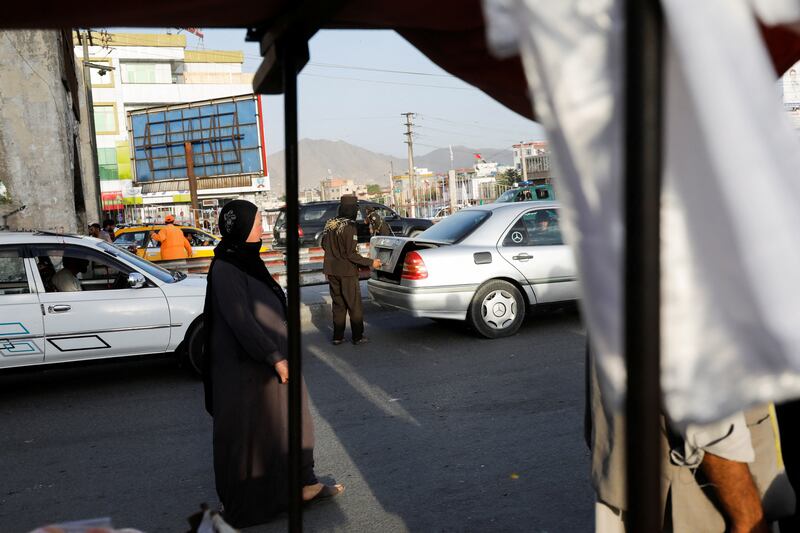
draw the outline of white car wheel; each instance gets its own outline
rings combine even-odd
[[[515,320],[517,312],[517,307],[516,302],[509,292],[502,290],[495,290],[487,295],[483,300],[481,307],[481,316],[485,324],[492,329],[501,330],[505,329]]]
[[[202,376],[204,353],[204,340],[203,321],[201,320],[192,325],[185,338],[184,345],[184,352],[183,356],[185,365],[197,376]]]
[[[498,280],[486,283],[476,292],[471,305],[469,319],[474,328],[483,336],[489,338],[498,338],[512,335],[517,332],[523,321],[525,313],[525,302],[519,290],[509,282]]]

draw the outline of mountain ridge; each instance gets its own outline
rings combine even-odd
[[[376,183],[388,186],[388,175],[393,167],[395,175],[404,174],[407,169],[407,159],[376,152],[339,140],[312,139],[304,138],[299,141],[298,149],[299,157],[300,189],[319,187],[321,181],[328,176],[352,179],[358,184]],[[512,148],[485,148],[475,149],[462,146],[453,146],[453,168],[471,167],[476,158],[474,154],[479,154],[488,161],[496,161],[502,165],[511,165],[513,161]],[[415,156],[415,166],[419,168],[427,168],[433,172],[445,172],[450,169],[450,148],[439,148],[425,154]],[[285,151],[279,151],[267,155],[272,190],[282,194],[285,189]]]

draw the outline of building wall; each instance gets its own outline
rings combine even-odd
[[[66,59],[63,34],[58,31],[1,31],[0,36],[0,64],[5,66],[0,82],[0,180],[5,185],[10,203],[27,206],[25,210],[8,218],[7,223],[10,228],[55,230],[72,232],[83,231],[87,218],[98,216],[91,208],[93,198],[82,189],[84,183],[93,181],[91,158],[81,165],[81,159],[87,155],[86,137],[81,137],[80,125],[73,106],[73,98],[80,98],[70,93],[70,80],[74,90],[75,64]]]

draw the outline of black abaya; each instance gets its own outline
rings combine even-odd
[[[214,465],[217,491],[224,508],[224,516],[234,527],[245,527],[265,522],[287,507],[288,498],[288,386],[281,384],[273,364],[287,357],[287,329],[284,303],[270,286],[229,262],[217,260],[212,264],[210,291],[210,328],[207,348],[209,383],[213,399],[213,431]],[[313,470],[314,436],[306,389],[303,382],[303,486],[317,483]]]

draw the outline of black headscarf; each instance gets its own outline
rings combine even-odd
[[[222,239],[215,249],[214,258],[209,268],[203,316],[205,337],[204,342],[203,377],[205,389],[206,410],[213,415],[213,404],[211,378],[211,359],[213,355],[210,348],[210,334],[212,329],[213,311],[213,275],[215,263],[219,261],[228,263],[270,287],[281,302],[285,311],[287,303],[284,291],[273,278],[260,256],[261,241],[246,243],[258,213],[258,207],[249,201],[235,200],[226,204],[220,212],[219,226]]]
[[[343,195],[340,199],[340,204],[338,208],[338,218],[345,218],[354,221],[356,220],[358,212],[358,201],[356,195]]]

